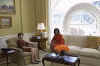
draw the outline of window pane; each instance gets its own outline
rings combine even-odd
[[[71,14],[73,14],[71,18],[72,18],[71,24],[96,24],[96,18],[92,15],[90,13],[83,11],[77,11],[73,13]]]

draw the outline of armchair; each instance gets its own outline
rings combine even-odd
[[[10,38],[6,41],[7,43],[8,48],[15,48],[20,51],[19,55],[24,56],[23,57],[23,60],[25,64],[30,64],[31,63],[31,59],[32,53],[30,52],[23,52],[22,49],[18,48],[17,47],[17,43],[16,45],[17,38],[15,37],[11,38]],[[35,42],[36,43],[31,42],[32,45],[37,48],[37,43]],[[17,62],[19,62],[18,60],[17,58]],[[19,57],[21,56],[17,56]],[[23,61],[19,61],[21,62]],[[20,59],[21,58],[19,58],[19,59]]]

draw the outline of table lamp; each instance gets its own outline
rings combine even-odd
[[[45,30],[45,28],[44,23],[38,23],[37,26],[37,30],[38,30],[41,37],[42,37],[42,35]]]

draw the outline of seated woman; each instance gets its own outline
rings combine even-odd
[[[63,36],[61,35],[59,30],[60,29],[56,28],[54,30],[54,36],[52,40],[51,41],[51,50],[56,53],[60,53],[58,54],[63,55],[67,54],[68,56],[68,53],[66,53],[70,50],[69,49],[67,45],[65,45]]]
[[[32,46],[33,45],[23,40],[23,35],[25,34],[21,33],[18,33],[18,37],[17,44],[19,48],[20,48],[25,52],[32,52],[32,63],[37,64],[40,62],[36,60],[37,58],[37,52],[36,54],[37,48],[33,48]]]

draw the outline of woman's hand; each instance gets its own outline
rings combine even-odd
[[[32,47],[33,45],[31,43],[27,42],[25,42],[25,45],[28,47]]]

